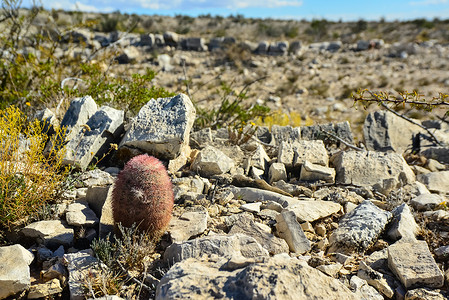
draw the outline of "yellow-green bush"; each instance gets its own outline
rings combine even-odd
[[[313,120],[308,116],[303,121],[301,114],[295,111],[289,113],[285,113],[280,110],[274,111],[266,116],[262,117],[258,117],[255,122],[256,125],[261,126],[266,126],[270,128],[274,125],[285,126],[290,125],[294,127],[303,126],[309,126],[313,124]]]
[[[0,228],[8,229],[23,222],[29,215],[34,213],[47,204],[59,192],[68,170],[61,168],[62,159],[64,154],[64,148],[55,148],[51,149],[48,156],[44,156],[43,151],[48,137],[44,129],[44,124],[36,120],[30,122],[18,108],[11,106],[0,111]],[[61,135],[64,130],[56,128],[56,135]]]

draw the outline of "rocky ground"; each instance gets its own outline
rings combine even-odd
[[[11,245],[0,248],[0,298],[58,298],[83,299],[92,296],[82,286],[99,268],[90,246],[91,241],[106,236],[113,228],[110,190],[119,171],[130,157],[144,153],[156,156],[166,164],[175,189],[175,207],[169,228],[149,260],[149,273],[132,275],[146,291],[141,297],[161,299],[394,299],[447,299],[449,280],[449,215],[447,201],[449,190],[449,126],[445,121],[431,119],[429,114],[411,110],[441,143],[438,147],[424,129],[386,111],[355,109],[349,95],[356,88],[393,90],[416,89],[428,97],[447,88],[449,49],[443,39],[418,43],[406,40],[384,42],[379,36],[362,39],[345,40],[340,36],[327,42],[284,40],[266,42],[239,35],[231,38],[197,37],[172,33],[115,36],[98,32],[79,31],[73,34],[86,44],[70,49],[73,54],[88,57],[102,46],[115,48],[118,63],[108,71],[117,74],[143,72],[147,68],[159,69],[156,84],[189,94],[147,103],[134,118],[126,119],[123,111],[98,105],[88,96],[71,101],[66,113],[69,129],[66,163],[87,167],[94,155],[101,156],[104,144],[117,143],[118,150],[106,165],[81,174],[74,190],[65,193],[65,201],[57,206],[55,219],[35,222],[8,234]],[[250,86],[249,103],[257,102],[286,113],[298,112],[300,119],[294,126],[260,126],[253,138],[239,143],[226,128],[194,130],[195,110],[191,100],[201,107],[217,105],[222,101],[217,88],[222,81],[238,88],[264,77]],[[410,154],[412,139],[420,133],[420,153]],[[51,123],[57,118],[50,109],[37,116]],[[89,136],[82,130],[85,123],[91,128]],[[446,111],[438,108],[434,113],[441,116]]]

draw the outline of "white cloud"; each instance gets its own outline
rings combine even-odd
[[[412,6],[422,6],[437,5],[444,4],[448,3],[448,0],[424,0],[420,1],[412,1],[408,3]]]

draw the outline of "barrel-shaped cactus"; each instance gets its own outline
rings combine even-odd
[[[174,196],[172,184],[165,167],[157,158],[145,154],[134,157],[130,160],[119,174],[115,183],[112,193],[112,203],[113,215],[115,223],[120,223],[126,227],[130,227],[134,224],[138,225],[139,230],[146,231],[155,237],[162,233],[168,225],[171,218],[174,202]]]

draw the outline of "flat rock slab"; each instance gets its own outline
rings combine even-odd
[[[394,180],[394,187],[398,187],[415,181],[415,175],[400,154],[394,153],[385,153],[369,151],[345,151],[337,154],[332,161],[336,171],[336,182],[346,184],[362,185],[363,186],[379,184],[383,186],[385,181]]]
[[[246,202],[256,202],[271,201],[275,202],[279,204],[283,207],[288,207],[297,204],[300,200],[274,192],[256,188],[246,187],[240,188],[236,187],[232,187],[231,190],[235,197],[243,200]]]
[[[394,209],[392,213],[393,213],[393,218],[388,231],[388,237],[394,240],[405,239],[410,240],[414,240],[418,234],[420,230],[420,228],[416,222],[412,213],[409,207],[406,203],[404,203]]]
[[[66,213],[66,220],[69,225],[75,226],[79,226],[92,227],[96,225],[99,221],[99,220],[94,211],[89,208],[87,201],[78,201],[69,205],[68,205]]]
[[[260,262],[253,262],[243,263],[232,268],[228,267],[228,260],[222,259],[213,261],[209,260],[189,258],[174,265],[161,280],[157,287],[156,300],[173,299],[228,299],[239,299],[243,300],[252,299],[283,299],[287,300],[302,299],[333,299],[352,300],[358,299],[351,291],[340,282],[309,266],[304,262],[297,259],[282,255],[278,255],[271,258],[267,258]]]
[[[234,161],[226,155],[220,150],[212,146],[208,145],[197,155],[193,163],[191,168],[200,175],[204,177],[208,177],[225,173],[229,171],[234,165]]]
[[[324,166],[328,166],[329,159],[327,151],[322,140],[317,140],[310,141],[304,140],[299,140],[290,143],[288,142],[282,142],[279,148],[278,155],[277,159],[279,163],[283,163],[287,168],[297,168],[301,166],[305,161],[315,164]]]
[[[329,252],[337,252],[350,253],[362,251],[366,249],[374,243],[382,232],[393,215],[389,212],[381,209],[374,205],[371,201],[365,200],[353,210],[345,215],[339,222],[339,226],[332,234],[329,239],[330,243]]]
[[[292,211],[284,210],[276,216],[276,226],[277,234],[286,241],[289,247],[290,251],[295,253],[302,254],[310,250],[312,245],[305,235],[303,230],[300,224],[298,223],[296,215]]]
[[[443,286],[444,282],[444,275],[438,267],[425,241],[416,241],[412,242],[398,242],[388,247],[388,266],[401,282],[407,290],[417,287],[422,287],[439,288]]]
[[[20,292],[30,287],[30,271],[29,266],[32,262],[34,258],[33,254],[19,244],[15,245],[0,247],[0,300]]]
[[[280,253],[289,253],[289,247],[285,240],[279,238],[270,233],[265,232],[262,228],[256,225],[254,221],[248,218],[239,218],[234,224],[229,232],[230,235],[239,233],[247,235],[254,238],[263,248],[267,249],[270,254],[272,255]]]
[[[63,290],[58,279],[55,278],[45,283],[35,285],[31,286],[31,287],[27,296],[27,299],[35,299],[44,298],[54,294],[61,293]]]
[[[207,209],[201,206],[199,206],[185,212],[178,218],[172,218],[170,222],[168,232],[169,230],[171,238],[175,242],[181,242],[186,241],[190,238],[197,235],[202,233],[206,230],[207,226],[208,214]]]
[[[190,99],[185,94],[180,94],[174,97],[152,99],[142,107],[131,126],[120,143],[120,147],[125,146],[139,149],[144,152],[148,153],[159,158],[168,160],[176,158],[180,153],[182,145],[188,145],[189,141],[189,134],[194,122],[196,113],[195,109]]]
[[[235,234],[233,235],[216,235],[199,238],[180,243],[173,243],[167,248],[164,254],[164,260],[173,263],[192,257],[199,257],[203,255],[211,255],[215,254],[221,256],[229,256],[238,255],[248,257],[268,256],[268,251],[265,249],[253,238],[243,234]]]
[[[67,254],[64,255],[64,258],[67,264],[67,269],[69,273],[68,283],[70,292],[70,300],[80,300],[85,299],[85,294],[83,284],[83,279],[88,276],[89,272],[96,272],[95,270],[98,266],[98,259],[92,256],[90,250],[85,250],[77,253]]]
[[[423,211],[427,210],[431,210],[435,209],[438,205],[447,200],[446,199],[446,198],[437,194],[423,194],[411,199],[410,201],[410,205],[417,210]]]
[[[425,174],[421,174],[417,176],[417,180],[424,184],[427,188],[429,191],[439,193],[448,193],[449,191],[449,171],[441,171],[439,172],[433,172]]]
[[[341,204],[330,201],[313,200],[309,201],[305,200],[297,200],[299,201],[295,204],[287,207],[286,209],[293,212],[296,216],[299,222],[312,222],[339,212],[342,208]]]
[[[26,237],[31,238],[35,238],[39,241],[43,243],[47,246],[57,246],[61,245],[68,246],[72,244],[74,237],[74,230],[68,226],[60,220],[50,220],[48,221],[39,221],[31,224],[23,228],[20,232]]]

